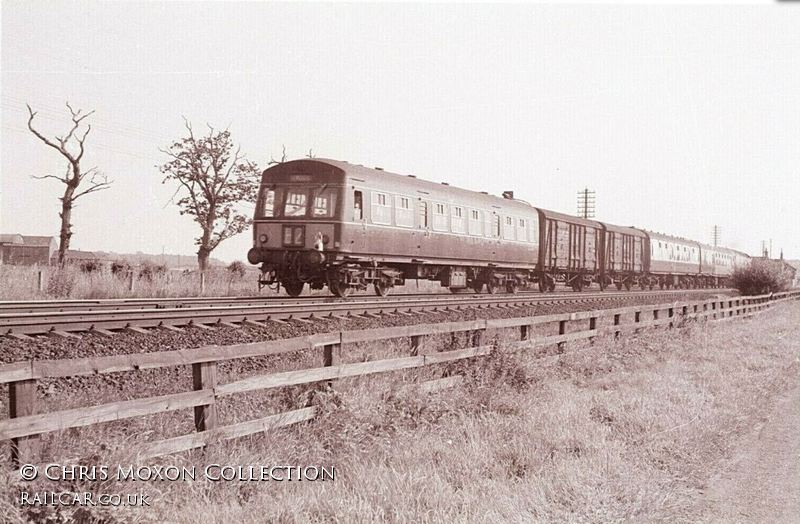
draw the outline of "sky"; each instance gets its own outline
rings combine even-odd
[[[505,189],[540,207],[575,214],[578,190],[588,187],[596,192],[596,218],[710,242],[713,225],[721,228],[721,244],[757,255],[763,240],[772,240],[773,255],[800,256],[800,5],[707,5],[371,4],[36,2],[2,1],[1,68],[0,233],[58,235],[60,182],[32,180],[32,175],[62,174],[65,161],[27,131],[27,102],[37,111],[36,124],[51,136],[68,130],[66,103],[94,112],[83,166],[96,167],[114,181],[111,189],[80,198],[73,213],[73,248],[106,251],[193,254],[199,228],[170,202],[176,186],[164,185],[157,166],[167,161],[159,150],[184,135],[183,116],[199,127],[227,128],[249,158],[264,167],[285,148],[290,159],[313,154],[500,195]],[[249,231],[222,244],[212,255],[225,261],[244,260],[252,238]]]

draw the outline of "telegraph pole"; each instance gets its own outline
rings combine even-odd
[[[583,190],[578,192],[578,198],[577,215],[585,219],[594,218],[595,214],[595,191],[586,188]]]
[[[713,244],[714,248],[719,246],[719,241],[721,237],[721,229],[719,226],[715,225],[713,226],[712,235]]]

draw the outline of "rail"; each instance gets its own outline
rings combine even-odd
[[[666,324],[671,326],[682,318],[691,319],[729,320],[753,315],[777,303],[800,298],[800,290],[767,295],[681,302],[527,317],[415,325],[329,333],[278,340],[223,346],[209,346],[185,350],[61,360],[33,360],[0,365],[0,383],[9,386],[9,418],[0,421],[0,441],[11,440],[12,464],[38,460],[38,435],[49,432],[177,410],[193,408],[196,432],[143,445],[137,450],[138,458],[148,458],[198,448],[223,440],[236,438],[312,419],[317,414],[313,406],[225,426],[218,424],[216,400],[221,397],[252,391],[319,382],[458,361],[490,354],[499,348],[484,342],[486,331],[513,328],[519,329],[519,341],[503,347],[518,350],[610,335],[618,338],[623,333]],[[123,401],[37,414],[37,380],[92,375],[191,365],[194,391]],[[322,367],[261,374],[221,384],[217,380],[217,364],[222,361],[295,352],[306,350],[322,350]],[[410,356],[357,363],[334,364],[334,353],[346,344],[410,338]],[[471,348],[420,354],[424,336],[459,332],[471,332]],[[425,390],[439,389],[456,383],[459,377],[448,377],[418,384]],[[532,326],[552,323],[558,325],[558,335],[532,336]],[[588,320],[588,329],[569,332],[567,323]],[[597,327],[600,318],[611,320],[612,324],[604,328]],[[622,323],[623,316],[631,322]]]

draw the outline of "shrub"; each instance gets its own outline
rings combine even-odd
[[[93,260],[88,260],[80,262],[80,268],[82,272],[87,273],[91,273],[100,272],[102,269],[102,265],[99,261]]]
[[[154,277],[162,275],[166,273],[167,269],[166,265],[160,264],[155,264],[151,262],[147,261],[140,265],[139,272],[139,279],[151,281]]]
[[[47,295],[56,298],[67,298],[71,295],[76,283],[75,274],[67,268],[58,268],[50,274],[47,283],[46,291]]]
[[[232,278],[238,277],[240,279],[244,277],[246,273],[246,267],[244,263],[238,260],[233,262],[226,268]]]
[[[749,265],[735,268],[732,277],[733,286],[739,290],[743,295],[756,295],[783,291],[789,288],[790,282],[788,274],[782,271],[781,265],[772,261],[760,259],[752,259]]]
[[[111,271],[115,276],[124,277],[129,273],[131,268],[130,264],[126,261],[122,260],[118,260],[111,263]]]

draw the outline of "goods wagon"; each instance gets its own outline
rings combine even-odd
[[[601,272],[599,253],[602,253],[603,227],[601,223],[551,211],[538,208],[540,225],[539,286],[542,291],[555,289],[556,282],[562,282],[578,291],[598,280]]]
[[[600,286],[603,290],[607,285],[614,284],[618,290],[625,289],[630,290],[632,286],[637,285],[644,287],[642,280],[648,263],[649,252],[647,248],[647,234],[635,228],[618,226],[606,223],[602,223],[604,231],[604,254],[602,260],[602,274],[600,280]]]

